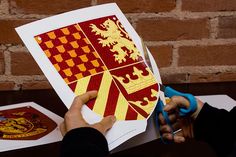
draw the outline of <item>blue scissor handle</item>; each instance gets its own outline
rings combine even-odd
[[[166,88],[165,86],[165,90],[164,92],[167,97],[171,98],[173,96],[182,96],[184,97],[189,101],[190,105],[188,108],[180,108],[179,114],[181,115],[179,116],[185,116],[190,113],[193,113],[197,108],[197,102],[195,98],[192,94],[186,93],[182,93],[177,91],[172,88],[167,86]]]
[[[168,126],[169,125],[171,129],[172,136],[174,136],[173,128],[171,124],[170,120],[168,116],[168,113],[167,112],[163,110],[164,106],[164,105],[163,101],[159,98],[159,100],[156,107],[156,112],[155,110],[156,116],[155,115],[156,119],[156,124],[158,129],[160,133],[160,137],[163,143],[168,144],[169,142],[170,141],[165,141],[162,137],[160,130],[160,127],[158,118],[160,113],[162,114]]]

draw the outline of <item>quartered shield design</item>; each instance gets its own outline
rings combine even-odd
[[[94,112],[103,117],[109,115],[115,115],[118,120],[143,120],[149,117],[156,105],[159,93],[158,84],[151,71],[145,63],[140,53],[120,22],[116,16],[108,16],[101,18],[73,24],[65,27],[41,34],[35,36],[35,39],[43,51],[65,82],[76,95],[79,95],[91,90],[98,90],[98,95],[97,99],[91,101],[86,105]]]

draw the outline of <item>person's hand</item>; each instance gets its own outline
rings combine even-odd
[[[102,133],[103,135],[112,127],[116,120],[115,116],[111,115],[104,118],[99,122],[91,125],[86,122],[83,117],[81,113],[81,110],[82,106],[90,100],[96,98],[97,94],[97,91],[89,91],[82,95],[76,97],[73,102],[70,108],[64,117],[64,121],[61,123],[60,128],[61,132],[63,136],[69,131],[76,128],[87,127],[95,128],[96,129]]]
[[[168,113],[170,121],[172,124],[172,126],[175,131],[181,129],[179,132],[177,132],[174,136],[172,135],[170,126],[166,124],[166,123],[161,113],[159,116],[160,126],[160,130],[162,134],[162,137],[166,140],[173,141],[177,143],[179,143],[183,142],[188,138],[192,138],[194,137],[193,130],[193,122],[196,118],[200,111],[203,105],[203,104],[200,100],[196,99],[197,101],[197,108],[195,112],[188,116],[182,117],[179,116],[179,108],[182,107],[188,108],[190,106],[189,102],[186,98],[179,96],[173,96],[170,101],[169,103],[164,106],[164,111],[166,111]]]

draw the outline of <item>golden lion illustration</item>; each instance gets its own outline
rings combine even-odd
[[[103,29],[104,30],[99,29],[96,25],[92,24],[89,26],[92,28],[92,32],[95,32],[95,35],[99,35],[103,38],[98,38],[100,44],[102,44],[102,48],[103,47],[107,46],[110,47],[112,52],[117,53],[113,55],[115,57],[115,61],[119,61],[117,62],[120,63],[127,61],[125,57],[129,55],[129,58],[133,59],[134,61],[137,60],[140,55],[139,51],[137,49],[134,44],[131,40],[127,33],[119,26],[118,19],[116,23],[113,20],[109,19],[104,22],[104,23],[100,25]],[[122,33],[122,32],[126,35],[126,39]]]

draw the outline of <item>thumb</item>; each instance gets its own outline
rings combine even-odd
[[[91,126],[94,128],[101,132],[101,133],[105,135],[106,132],[112,127],[116,120],[116,117],[112,115],[111,115],[109,116],[108,116],[102,119],[100,122],[93,125]]]
[[[175,96],[171,97],[171,100],[168,104],[164,106],[164,110],[167,112],[171,111],[172,110],[176,110],[176,109],[181,107],[182,108],[188,108],[190,105],[189,101],[184,97],[180,96]]]

